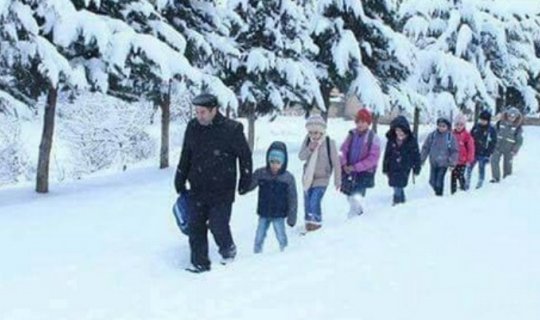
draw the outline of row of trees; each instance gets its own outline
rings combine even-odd
[[[527,110],[539,110],[536,97],[540,71],[540,10],[509,11],[501,7],[499,0],[364,0],[228,0],[226,7],[217,6],[214,0],[0,0],[0,91],[33,109],[39,97],[47,96],[37,172],[37,192],[47,192],[50,157],[54,131],[56,106],[59,95],[98,91],[128,102],[151,101],[161,112],[160,168],[169,166],[169,129],[171,110],[171,88],[180,83],[193,94],[202,90],[212,92],[219,96],[222,107],[248,117],[250,144],[254,143],[254,123],[257,116],[276,113],[292,104],[324,110],[329,104],[332,88],[358,96],[361,102],[379,114],[396,107],[409,112],[444,112],[450,109],[476,110],[505,104],[507,99]]]

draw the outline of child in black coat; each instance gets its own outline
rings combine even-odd
[[[394,188],[393,205],[399,204],[405,202],[405,196],[404,189],[408,184],[409,176],[412,169],[415,175],[420,174],[421,164],[419,148],[417,140],[411,131],[410,126],[407,120],[404,116],[399,116],[391,122],[390,130],[385,134],[388,140],[386,146],[383,162],[383,173],[387,175],[389,180],[389,185]]]

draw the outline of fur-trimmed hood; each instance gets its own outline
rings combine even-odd
[[[517,127],[522,125],[524,120],[523,114],[515,107],[511,107],[504,111],[501,116],[501,120],[510,123],[514,126]],[[516,119],[512,122],[510,122],[509,118],[511,114],[515,114],[516,115]]]

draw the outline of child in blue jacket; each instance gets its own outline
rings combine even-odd
[[[258,169],[254,172],[249,192],[259,187],[257,211],[259,219],[255,240],[254,249],[254,253],[261,253],[268,228],[272,225],[281,250],[283,251],[288,243],[285,227],[285,221],[291,228],[296,224],[297,214],[297,195],[295,179],[293,175],[287,171],[288,156],[286,145],[281,142],[273,142],[267,152],[266,161],[266,166]]]

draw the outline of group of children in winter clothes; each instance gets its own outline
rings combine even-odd
[[[476,188],[482,187],[485,176],[485,165],[491,160],[494,183],[499,181],[499,159],[505,157],[504,176],[510,175],[512,157],[518,152],[522,142],[521,115],[517,109],[512,108],[504,112],[496,130],[490,123],[492,117],[488,111],[483,111],[469,134],[466,128],[466,116],[458,115],[452,124],[447,118],[438,118],[436,129],[427,136],[421,150],[406,118],[400,115],[391,122],[390,129],[386,134],[387,140],[382,170],[394,192],[393,205],[405,203],[405,192],[411,173],[418,176],[422,166],[429,157],[430,177],[429,182],[438,197],[444,194],[444,183],[447,172],[451,170],[451,194],[456,193],[458,186],[462,190],[468,190],[474,166],[479,165],[479,176]],[[305,227],[306,232],[314,231],[322,227],[322,200],[333,175],[334,187],[347,195],[350,206],[349,217],[363,214],[361,200],[366,194],[366,189],[374,187],[374,178],[381,151],[380,140],[370,128],[372,117],[368,109],[360,109],[355,118],[356,128],[350,131],[338,152],[335,141],[326,135],[326,121],[320,116],[311,116],[306,123],[307,134],[300,148],[299,157],[304,163],[302,182],[304,195]],[[268,227],[272,224],[282,251],[287,245],[285,223],[292,227],[296,224],[297,208],[297,196],[294,176],[287,169],[288,157],[285,143],[275,141],[267,151],[266,166],[255,171],[250,191],[259,186],[259,193],[257,211],[259,219],[254,248],[255,253],[261,253]]]

